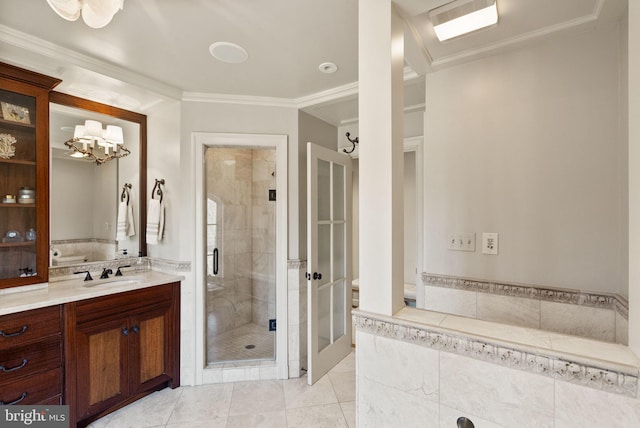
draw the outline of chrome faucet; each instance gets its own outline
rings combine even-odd
[[[113,273],[112,269],[108,268],[103,268],[102,275],[101,273],[100,279],[105,279],[109,278],[109,274],[111,274]]]

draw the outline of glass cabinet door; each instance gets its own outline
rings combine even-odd
[[[48,91],[60,81],[0,63],[0,288],[47,281],[48,276],[48,142]],[[43,82],[25,83],[31,77],[39,78]],[[9,79],[7,75],[21,79]]]

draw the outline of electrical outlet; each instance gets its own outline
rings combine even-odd
[[[483,254],[496,255],[498,254],[498,233],[483,233],[483,245],[482,250]]]

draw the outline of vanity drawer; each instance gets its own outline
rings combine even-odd
[[[61,368],[56,369],[37,374],[11,382],[7,382],[0,387],[0,405],[5,404],[11,404],[30,405],[50,402],[54,397],[62,395],[62,383]]]
[[[40,372],[61,367],[61,335],[56,335],[38,342],[16,347],[3,351],[0,355],[0,388],[7,382],[8,382]]]
[[[76,320],[77,324],[84,324],[98,321],[101,323],[108,319],[118,319],[125,315],[137,314],[143,312],[156,309],[168,308],[172,305],[173,299],[173,291],[172,284],[166,284],[147,288],[81,301],[76,304]]]
[[[12,348],[34,340],[38,340],[49,335],[59,334],[61,331],[61,310],[59,305],[22,312],[14,314],[6,315],[0,317],[0,350]]]

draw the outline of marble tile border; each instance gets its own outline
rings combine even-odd
[[[191,261],[177,261],[164,259],[154,258],[147,258],[150,267],[154,270],[166,271],[175,272],[191,272]]]
[[[360,311],[354,311],[353,318],[357,330],[367,333],[472,358],[515,369],[521,370],[588,387],[637,399],[639,374],[638,368],[623,370],[615,370],[599,367],[597,361],[587,364],[545,353],[541,348],[538,352],[506,346],[479,339],[432,329],[425,324],[415,323]]]
[[[289,270],[290,269],[305,269],[307,265],[307,260],[288,260],[287,265]]]
[[[587,292],[579,290],[548,287],[471,279],[460,277],[423,273],[422,277],[423,285],[486,293],[507,296],[540,300],[614,310],[624,318],[628,320],[628,302],[624,297],[614,294]]]
[[[73,277],[74,272],[85,271],[92,271],[90,272],[100,271],[105,268],[115,269],[119,266],[130,265],[132,269],[137,260],[137,256],[119,259],[95,262],[91,262],[67,266],[49,266],[49,281],[52,282],[69,279],[69,277]],[[155,258],[143,257],[145,265],[145,270],[150,268],[154,270],[169,272],[191,272],[191,262],[181,261],[175,261]]]
[[[117,245],[117,241],[108,239],[92,238],[85,238],[83,239],[76,239],[54,240],[51,241],[50,247],[54,247],[55,245],[66,244],[74,244],[95,243],[99,243]]]

